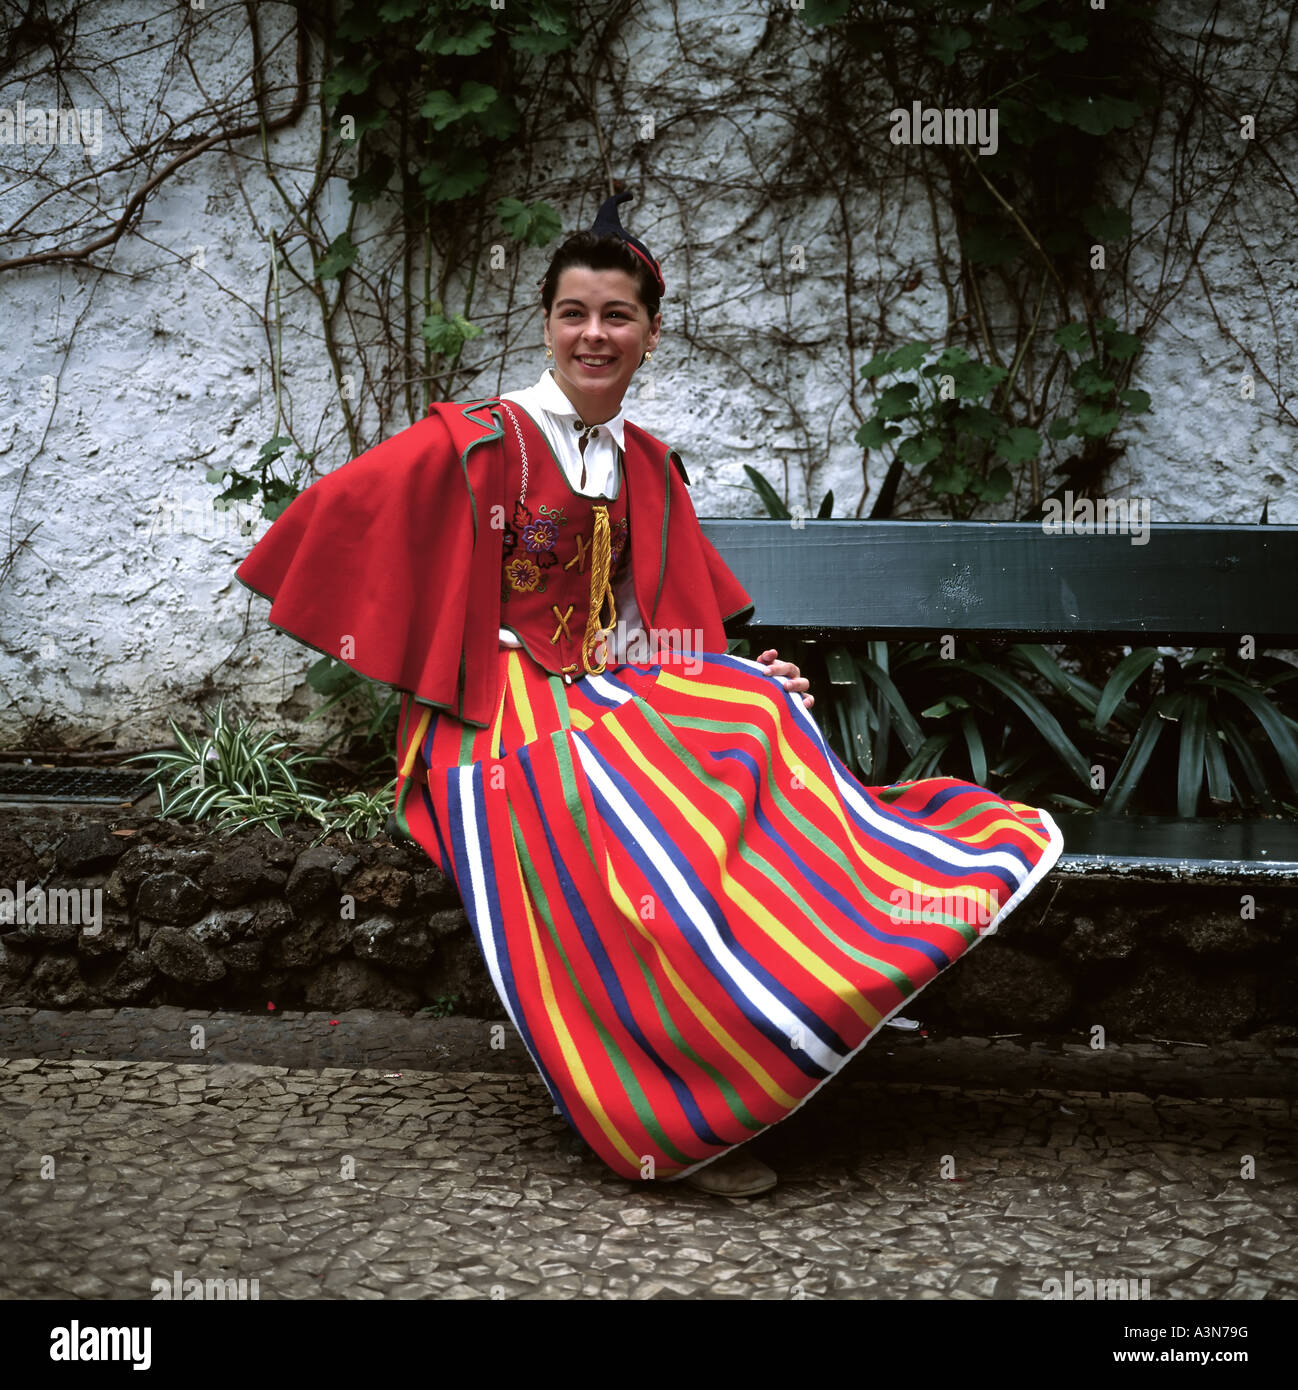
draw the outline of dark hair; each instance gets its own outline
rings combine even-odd
[[[637,282],[638,296],[647,310],[650,323],[659,311],[660,295],[657,283],[649,267],[620,238],[595,234],[584,229],[568,237],[554,254],[542,282],[542,303],[546,318],[550,314],[561,272],[570,267],[582,267],[593,270],[624,270]]]

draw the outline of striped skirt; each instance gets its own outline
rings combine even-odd
[[[923,987],[994,929],[1040,882],[1062,850],[1062,835],[1048,813],[944,776],[883,787],[864,787],[829,747],[802,699],[751,660],[711,652],[673,665],[616,665],[565,685],[519,649],[500,647],[496,716],[490,728],[476,729],[405,695],[398,739],[397,820],[457,885],[494,985],[561,1113],[611,1169],[628,1178],[676,1178],[698,1169],[796,1110]]]

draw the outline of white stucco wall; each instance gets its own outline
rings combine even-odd
[[[251,139],[193,161],[150,196],[141,225],[83,265],[30,266],[0,277],[0,492],[11,564],[0,588],[0,736],[9,747],[71,743],[140,746],[168,739],[168,716],[194,727],[195,706],[227,696],[239,711],[284,730],[316,702],[301,677],[317,655],[267,626],[268,605],[232,577],[266,522],[244,534],[210,507],[209,467],[248,467],[277,422],[267,334],[268,232],[285,222]],[[790,196],[756,220],[745,188],[787,147],[801,76],[767,4],[684,1],[644,0],[612,49],[622,89],[604,113],[610,161],[648,196],[624,210],[625,223],[661,257],[669,287],[650,393],[633,388],[628,415],[683,453],[700,515],[765,515],[742,472],[748,462],[777,482],[791,470],[790,500],[813,508],[831,485],[843,516],[860,494],[860,453],[844,398],[851,375],[840,324],[845,253],[832,194]],[[1225,208],[1203,246],[1213,295],[1191,283],[1149,339],[1137,380],[1154,397],[1154,413],[1133,422],[1108,495],[1150,498],[1154,520],[1255,522],[1268,496],[1272,522],[1298,523],[1292,426],[1260,380],[1255,401],[1239,397],[1247,359],[1219,330],[1218,318],[1246,342],[1288,399],[1298,281],[1290,193],[1274,178]],[[171,120],[204,105],[174,47],[186,22],[188,54],[208,90],[235,85],[250,54],[238,7],[188,19],[182,6],[157,10],[124,0],[102,0],[78,53],[98,62],[99,96],[74,86],[62,103],[103,107],[101,147],[0,147],[7,170],[0,223],[9,228],[43,186],[17,176],[109,169],[164,110]],[[282,406],[288,426],[326,472],[350,457],[311,301],[284,289]],[[871,357],[871,296],[902,267],[931,261],[930,218],[917,184],[908,204],[867,188],[851,191],[860,319],[855,366]],[[505,352],[461,397],[532,382],[543,365],[540,325],[529,300],[509,301],[514,282],[529,296],[549,252],[512,253],[509,274],[481,273],[472,318],[490,325],[477,360]],[[527,196],[555,201],[568,231],[588,224],[605,189],[591,130],[572,120],[536,164]],[[312,102],[295,129],[272,136],[272,154],[288,185],[307,183],[318,146],[318,107]],[[942,336],[946,299],[931,272],[888,316],[892,332]],[[17,69],[0,90],[0,107],[58,105],[53,89]],[[1151,234],[1133,261],[1136,296],[1152,295],[1160,273],[1160,240]],[[1247,25],[1259,48],[1281,31],[1279,7]],[[1192,33],[1203,6],[1164,6],[1168,23]],[[260,6],[267,36],[288,33],[288,6]],[[346,187],[338,180],[326,232],[334,236],[347,220]],[[408,424],[362,416],[368,442]],[[1233,116],[1223,115],[1222,145],[1200,159],[1229,158]],[[107,207],[136,185],[106,173]],[[293,75],[291,43],[273,57],[287,88]],[[659,133],[640,146],[635,118],[649,112]],[[792,246],[805,246],[806,271],[783,273]],[[887,142],[887,95],[861,93],[879,105],[880,142]],[[1193,204],[1189,222],[1203,224],[1213,207]],[[884,470],[872,463],[871,496]],[[1171,178],[1166,159],[1151,177]]]

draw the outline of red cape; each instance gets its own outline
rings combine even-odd
[[[506,464],[499,406],[491,402],[433,403],[428,416],[320,479],[296,497],[234,572],[241,584],[272,601],[268,621],[296,639],[344,662],[360,674],[404,690],[470,724],[485,727],[494,712],[503,532],[505,497]],[[754,603],[700,529],[678,454],[628,421],[624,449],[634,592],[645,628],[701,630],[703,651],[726,651],[725,622],[750,612]]]

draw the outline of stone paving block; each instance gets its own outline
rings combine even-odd
[[[55,1182],[0,1185],[0,1295],[30,1297],[43,1279],[65,1289],[86,1275],[146,1298],[149,1285],[123,1232],[139,1233],[159,1266],[207,1259],[264,1268],[277,1297],[434,1297],[657,1298],[1039,1297],[1042,1278],[1101,1259],[1113,1278],[1148,1274],[1189,1296],[1294,1297],[1298,1283],[1289,1225],[1295,1172],[1287,1157],[1270,1183],[1223,1175],[1220,1154],[1240,1152],[1292,1154],[1292,1106],[1184,1097],[1169,1105],[1137,1093],[1014,1094],[983,1087],[848,1087],[762,1137],[763,1153],[783,1177],[776,1191],[753,1201],[711,1199],[680,1184],[632,1184],[612,1176],[591,1156],[563,1152],[570,1131],[552,1116],[541,1079],[460,1072],[303,1071],[251,1064],[239,1087],[197,1088],[210,1062],[92,1063],[79,1059],[0,1063],[0,1101],[14,1120],[0,1137],[0,1172],[36,1168],[31,1155],[74,1135],[75,1150],[112,1156],[93,1167],[93,1197],[62,1158]],[[413,1141],[389,1130],[419,1117],[399,1109],[426,1101],[456,1121]],[[936,1156],[955,1149],[964,1183],[937,1178]],[[339,1182],[336,1150],[352,1154],[364,1182]],[[987,1263],[1025,1272],[1017,1293]]]

